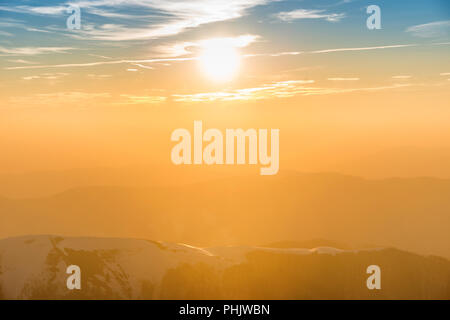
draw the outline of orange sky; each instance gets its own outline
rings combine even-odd
[[[62,24],[67,17],[57,6],[44,2],[34,9],[31,5],[2,7],[0,11],[6,22],[0,25],[0,148],[5,156],[0,158],[0,173],[105,166],[170,164],[171,132],[178,128],[192,129],[193,120],[202,120],[206,128],[280,128],[280,170],[319,171],[346,171],[358,159],[400,148],[415,148],[436,158],[447,155],[450,147],[449,74],[448,15],[438,0],[424,9],[420,3],[413,2],[401,11],[392,3],[382,5],[384,26],[381,30],[369,31],[364,23],[367,16],[358,1],[346,3],[314,2],[297,3],[250,0],[222,6],[213,17],[208,2],[199,1],[189,6],[181,0],[171,7],[165,2],[142,1],[142,13],[171,13],[175,19],[154,22],[136,14],[126,3],[118,2],[123,17],[101,16],[95,8],[117,13],[113,4],[93,2],[85,7],[81,30],[68,31]],[[440,163],[442,176],[447,176],[446,163]],[[369,169],[362,169],[358,174],[370,175]],[[230,75],[221,78],[219,72],[230,71]],[[17,31],[17,37],[8,36]]]

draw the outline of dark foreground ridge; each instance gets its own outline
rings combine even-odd
[[[327,247],[309,249],[297,248],[228,247],[198,248],[187,245],[132,239],[96,238],[66,238],[54,236],[28,236],[0,240],[0,299],[108,299],[204,300],[227,299],[293,300],[340,299],[450,299],[450,262],[442,257],[424,256],[389,248],[358,250],[344,250]],[[381,290],[369,290],[367,286],[367,268],[372,265],[380,266],[381,273]],[[67,266],[78,265],[81,271],[81,289],[68,290],[67,280],[71,275],[67,273]]]

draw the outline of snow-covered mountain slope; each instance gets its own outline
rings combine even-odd
[[[309,249],[294,248],[226,247],[208,248],[204,249],[185,245],[133,239],[89,238],[65,238],[54,236],[27,236],[0,240],[0,298],[5,299],[384,299],[450,299],[450,262],[444,258],[422,256],[394,249],[346,250],[325,247]],[[81,290],[68,290],[66,283],[69,274],[65,271],[70,264],[81,267]],[[371,265],[378,265],[381,269],[381,290],[369,290],[365,284],[369,276],[365,270]]]

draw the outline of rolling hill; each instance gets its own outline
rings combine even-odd
[[[186,245],[135,239],[93,238],[68,238],[56,236],[28,236],[0,240],[0,298],[5,299],[446,299],[450,299],[450,262],[444,258],[422,256],[394,249],[344,250],[329,247],[315,248],[293,248],[289,249],[250,247],[228,247],[198,248]],[[368,290],[366,268],[374,263],[381,268],[381,290]],[[69,265],[78,265],[81,270],[81,290],[68,290],[66,284],[69,275],[65,272]]]
[[[130,188],[126,187],[90,187],[74,189],[52,196],[30,199],[0,199],[0,237],[20,236],[26,234],[59,234],[67,236],[91,236],[159,239],[170,242],[182,242],[200,246],[235,245],[258,245],[287,240],[293,241],[323,238],[348,243],[355,246],[379,245],[398,248],[424,254],[434,254],[450,258],[450,180],[422,178],[371,180],[333,174],[289,174],[272,177],[235,177],[175,187]]]

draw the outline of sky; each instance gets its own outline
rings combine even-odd
[[[450,3],[446,1],[379,1],[339,0],[317,1],[249,0],[153,0],[33,1],[1,0],[0,10],[0,147],[7,156],[0,160],[0,172],[9,172],[108,165],[113,166],[168,161],[170,153],[170,132],[179,127],[192,127],[193,120],[203,120],[206,126],[222,128],[281,128],[283,168],[301,170],[328,170],[333,163],[390,148],[409,146],[442,149],[450,148],[450,111],[448,107],[450,76]],[[368,5],[378,5],[381,10],[381,30],[369,30],[366,25]],[[68,29],[66,22],[71,13],[66,10],[71,6],[78,6],[81,12],[80,29]]]

